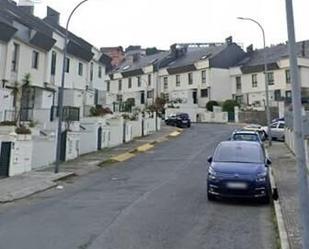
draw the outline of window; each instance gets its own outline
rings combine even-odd
[[[286,98],[291,98],[292,96],[291,91],[286,91]]]
[[[90,67],[90,81],[93,81],[93,74],[94,66],[93,62],[91,62]]]
[[[65,68],[65,72],[68,73],[70,72],[70,59],[68,58],[66,58]]]
[[[128,88],[132,88],[132,78],[129,78],[128,81]]]
[[[176,87],[179,87],[180,85],[180,75],[176,75]]]
[[[11,70],[14,72],[16,72],[18,68],[19,51],[19,46],[16,42],[15,44],[14,42],[13,47],[14,45],[13,50]]]
[[[148,99],[153,98],[153,90],[149,90],[151,91],[147,91],[147,97]]]
[[[253,74],[252,77],[252,88],[256,88],[258,85],[257,78],[257,74]]]
[[[267,75],[267,79],[268,85],[274,85],[274,73],[272,72],[268,72]]]
[[[152,81],[151,74],[149,74],[148,77],[148,86],[151,86]]]
[[[277,128],[277,123],[274,123],[269,127],[273,128]]]
[[[274,92],[274,97],[275,101],[281,101],[282,100],[281,95],[281,90],[280,89],[276,89]]]
[[[118,90],[121,91],[122,89],[122,80],[119,80],[118,83]]]
[[[164,83],[164,89],[168,89],[168,77],[164,77],[163,81]]]
[[[141,79],[139,75],[137,78],[137,81],[138,87],[141,87]]]
[[[242,77],[238,76],[236,78],[236,90],[241,90],[241,78]]]
[[[51,75],[55,75],[56,71],[56,64],[57,58],[56,60],[57,55],[55,51],[52,51],[51,66]]]
[[[283,129],[284,129],[285,126],[284,123],[279,123],[279,124],[278,128]]]
[[[290,72],[290,70],[285,70],[286,83],[291,83]]]
[[[32,68],[37,69],[38,69],[39,59],[39,53],[37,51],[33,51],[32,54]]]
[[[193,77],[192,73],[188,73],[188,83],[189,85],[193,84]]]
[[[102,68],[100,65],[98,68],[98,78],[102,78]]]
[[[105,82],[107,83],[107,92],[110,92],[110,81]]]
[[[83,64],[80,62],[78,66],[78,75],[81,76],[83,75]]]
[[[201,89],[201,97],[208,97],[208,89]]]
[[[121,94],[117,94],[117,100],[118,102],[122,102],[122,95]]]
[[[206,83],[206,72],[204,69],[202,72],[201,70],[202,82],[202,83]]]

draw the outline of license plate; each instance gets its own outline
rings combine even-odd
[[[185,123],[189,122],[186,120],[181,121],[184,123]]]
[[[247,184],[242,182],[230,182],[226,184],[227,187],[231,189],[245,189],[247,188]]]

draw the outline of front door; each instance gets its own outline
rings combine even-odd
[[[1,143],[0,158],[0,177],[8,177],[9,175],[10,158],[11,156],[11,142],[3,142]]]
[[[98,128],[97,137],[97,150],[101,150],[102,148],[102,127],[100,127]]]

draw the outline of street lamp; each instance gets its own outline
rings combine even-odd
[[[57,173],[59,172],[60,161],[61,147],[61,138],[62,130],[63,110],[63,95],[65,79],[66,60],[67,54],[68,30],[69,24],[72,17],[76,10],[83,4],[89,0],[84,0],[77,4],[70,14],[66,24],[65,35],[64,52],[62,72],[61,85],[59,89],[58,100],[58,115],[59,113],[57,136],[56,159],[54,172]]]
[[[265,90],[266,106],[267,123],[268,131],[268,138],[269,146],[273,145],[272,144],[271,125],[271,119],[269,101],[269,91],[267,74],[267,70],[266,53],[266,46],[265,33],[263,28],[261,24],[257,21],[253,19],[249,18],[241,17],[237,17],[237,19],[242,20],[250,21],[253,22],[258,25],[262,32],[263,40],[263,46],[264,50],[263,54],[264,68],[265,86]]]

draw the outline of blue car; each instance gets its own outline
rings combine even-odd
[[[209,157],[208,160],[210,166],[208,170],[207,187],[208,200],[214,200],[218,197],[243,198],[251,198],[260,200],[263,203],[269,203],[271,195],[271,188],[269,176],[269,166],[271,162],[266,156],[260,144],[256,142],[240,141],[224,141],[219,144],[216,149],[213,157]]]

